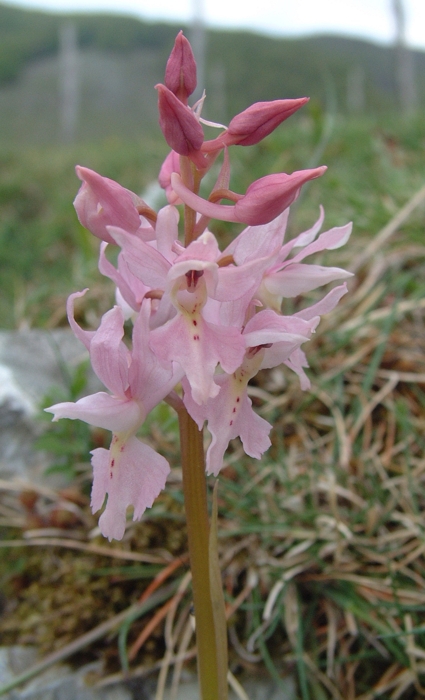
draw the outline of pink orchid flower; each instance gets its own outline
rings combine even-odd
[[[78,293],[71,296],[69,303],[70,322],[77,335],[89,349],[91,361],[94,371],[111,393],[99,392],[74,402],[63,402],[45,409],[54,414],[55,421],[61,418],[80,419],[92,425],[109,430],[113,433],[110,449],[98,448],[92,451],[92,461],[94,476],[91,503],[93,512],[99,510],[108,496],[105,509],[100,518],[99,525],[102,532],[109,539],[121,539],[125,531],[127,506],[134,506],[133,519],[139,519],[164,487],[169,470],[168,462],[149,446],[137,438],[136,434],[150,410],[166,396],[180,379],[182,374],[177,367],[160,365],[148,345],[149,302],[144,303],[134,325],[132,351],[130,352],[122,341],[124,332],[122,310],[116,306],[103,316],[99,329],[93,332],[83,331],[74,320],[72,310],[74,298],[82,295]]]
[[[267,260],[260,284],[253,293],[258,300],[267,307],[279,312],[283,298],[289,298],[305,293],[336,280],[348,279],[353,274],[341,268],[301,263],[304,258],[315,253],[338,248],[345,244],[351,235],[352,227],[351,223],[341,227],[336,227],[323,233],[314,241],[324,221],[324,212],[321,206],[319,218],[311,228],[283,245],[289,210],[287,210],[270,223],[263,226],[250,226],[240,233],[222,254],[226,256],[231,255],[237,265],[243,267],[254,261],[258,262],[258,257],[263,256]],[[293,251],[302,248],[294,257],[288,257]]]
[[[253,458],[260,459],[262,454],[271,444],[268,436],[272,426],[254,412],[247,391],[248,382],[263,366],[277,366],[286,360],[302,343],[307,342],[319,321],[317,317],[308,321],[281,316],[270,310],[265,310],[255,314],[247,324],[242,335],[246,349],[242,362],[234,372],[216,376],[215,381],[220,388],[219,393],[201,404],[194,400],[193,391],[188,381],[183,380],[185,406],[201,430],[204,421],[208,420],[208,429],[212,436],[212,441],[207,452],[206,461],[207,472],[217,475],[222,466],[224,454],[230,440],[240,436],[245,452]],[[266,354],[272,346],[275,350],[272,365]]]

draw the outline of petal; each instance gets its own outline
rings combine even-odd
[[[93,370],[99,378],[114,395],[124,397],[128,384],[128,368],[130,360],[129,352],[122,340],[124,333],[124,319],[121,307],[115,306],[102,317],[101,325],[94,335],[90,345],[90,357]]]
[[[159,211],[155,228],[157,247],[158,252],[165,257],[171,263],[175,256],[172,251],[173,242],[178,239],[178,229],[179,213],[175,206],[165,206]]]
[[[352,273],[340,268],[296,263],[292,264],[290,263],[280,271],[266,276],[264,280],[264,284],[267,290],[272,294],[287,298],[293,297],[310,291],[318,287],[337,280],[351,277]]]
[[[310,243],[314,240],[322,225],[324,220],[324,208],[320,204],[319,211],[319,217],[315,223],[311,228],[304,232],[298,235],[293,241],[293,248],[304,247]]]
[[[305,373],[303,368],[309,366],[304,352],[299,348],[294,351],[288,359],[283,362],[287,366],[297,374],[299,378],[302,391],[310,389],[311,384],[309,379]]]
[[[294,314],[294,316],[308,320],[309,320],[316,316],[320,316],[329,312],[334,309],[339,301],[348,291],[346,283],[334,288],[321,300],[315,304]]]
[[[108,244],[102,241],[100,248],[99,261],[98,266],[100,273],[113,281],[120,292],[122,297],[131,308],[136,312],[139,308],[140,304],[137,303],[135,295],[129,284],[127,282],[123,277],[120,271],[106,258],[105,252]],[[147,287],[145,291],[149,291]]]
[[[69,323],[74,334],[85,346],[89,351],[90,347],[91,341],[96,331],[85,331],[79,326],[75,320],[74,315],[74,300],[77,298],[83,297],[88,290],[86,288],[85,290],[71,294],[68,298],[67,303],[67,314]]]
[[[307,256],[325,250],[333,250],[339,248],[347,242],[352,232],[352,224],[351,222],[341,227],[335,227],[321,234],[317,240],[308,245],[287,263],[290,264],[298,262]]]
[[[261,459],[263,453],[270,447],[271,443],[269,436],[272,425],[256,414],[252,407],[252,402],[246,395],[246,400],[243,401],[238,421],[238,425],[240,425],[240,437],[246,454],[256,459]]]
[[[164,281],[170,267],[170,262],[157,250],[153,246],[148,244],[123,230],[115,227],[107,227],[110,233],[116,243],[121,246],[124,258],[131,272],[147,286],[153,288],[164,289]]]
[[[278,246],[282,245],[285,234],[289,213],[289,208],[287,208],[277,217],[267,224],[256,226],[250,226],[240,233],[224,251],[222,255],[228,255],[232,254],[237,265],[241,265],[251,260],[255,260],[259,257],[263,257],[272,255]]]
[[[140,407],[135,401],[128,399],[120,399],[103,392],[99,392],[80,399],[76,402],[62,402],[54,405],[44,410],[54,414],[53,422],[63,418],[82,420],[91,425],[115,432],[123,432],[133,430],[143,422],[144,416]]]
[[[184,401],[186,408],[201,430],[204,420],[208,420],[208,429],[212,436],[212,440],[206,454],[206,467],[207,473],[217,475],[222,467],[224,455],[230,441],[239,436],[241,437],[246,453],[255,458],[259,459],[261,455],[271,444],[268,435],[272,426],[268,422],[256,415],[252,408],[252,403],[246,392],[246,384],[240,388],[232,376],[220,375],[215,379],[221,388],[217,396],[208,400],[203,406],[197,406],[187,385],[183,382],[185,388]]]
[[[214,380],[215,367],[220,363],[225,371],[231,373],[241,364],[245,350],[245,343],[238,329],[218,326],[206,322],[199,313],[196,317],[190,318],[179,314],[176,318],[151,332],[151,344],[157,356],[166,361],[175,361],[179,363],[185,372],[191,386],[194,400],[198,403],[202,403],[218,393],[218,387]]]
[[[246,347],[255,347],[261,345],[283,341],[293,341],[300,344],[309,339],[311,334],[317,325],[318,319],[309,322],[299,323],[303,319],[290,316],[283,316],[270,309],[266,309],[255,314],[246,325],[243,334],[246,343]]]
[[[153,502],[165,485],[167,476],[170,470],[167,460],[150,447],[133,436],[126,440],[122,440],[119,436],[115,436],[109,451],[99,448],[92,452],[92,462],[94,473],[92,496],[92,508],[94,512],[100,508],[107,493],[108,497],[105,509],[99,520],[99,525],[102,532],[109,540],[122,538],[125,532],[127,506],[133,506],[134,510],[133,517],[134,521],[140,519],[146,508],[152,506]]]
[[[147,413],[167,395],[181,379],[182,371],[178,366],[167,363],[166,367],[158,361],[149,344],[149,329],[150,307],[148,303],[144,302],[134,324],[133,333],[132,361],[129,370],[129,379],[132,397],[142,403]]]

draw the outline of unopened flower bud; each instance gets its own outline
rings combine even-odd
[[[196,64],[190,43],[183,34],[181,30],[176,38],[174,46],[172,50],[166,66],[165,77],[165,84],[167,88],[177,96],[179,100],[186,104],[188,96],[194,92],[197,83],[196,68]]]
[[[250,146],[258,143],[276,129],[279,125],[307,102],[309,98],[299,98],[255,103],[234,117],[229,124],[228,129],[215,139],[204,143],[202,150],[207,153],[227,146],[235,145]]]
[[[284,173],[270,174],[252,183],[248,188],[245,195],[234,205],[237,220],[252,225],[259,225],[268,223],[275,218],[295,201],[303,184],[322,175],[327,170],[326,165],[318,168],[299,171],[289,174]]]
[[[135,233],[140,228],[140,215],[137,207],[146,206],[142,199],[116,182],[97,173],[85,167],[77,166],[76,171],[78,177],[83,183],[75,199],[74,204],[80,223],[97,237],[109,243],[116,243],[107,231],[107,226],[117,226],[131,233]]]
[[[237,202],[232,205],[223,205],[201,198],[186,187],[177,173],[171,174],[171,183],[174,190],[183,202],[196,211],[207,217],[225,221],[239,222],[254,226],[266,224],[274,219],[295,201],[303,184],[322,175],[327,170],[326,165],[317,168],[298,171],[291,174],[281,173],[268,175],[252,183],[248,188],[245,195],[230,193]]]
[[[232,119],[226,132],[226,136],[229,142],[225,145],[237,144],[247,146],[256,144],[275,130],[279,125],[307,102],[309,98],[278,100],[267,102],[259,102],[252,105]]]
[[[165,191],[169,204],[181,204],[181,202],[173,190],[171,184],[171,175],[174,171],[180,174],[180,170],[179,155],[172,149],[165,159],[161,167],[158,178],[159,184]]]
[[[158,96],[159,120],[161,129],[168,144],[172,149],[181,155],[186,156],[190,155],[194,151],[198,151],[203,143],[204,137],[202,126],[197,119],[194,113],[177,98],[172,91],[163,85],[157,84]]]

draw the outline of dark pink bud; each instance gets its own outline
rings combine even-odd
[[[190,155],[194,151],[198,151],[203,143],[204,136],[202,127],[193,112],[176,97],[173,92],[163,85],[157,84],[158,96],[159,120],[161,129],[168,144],[172,149],[181,155],[186,156]]]
[[[327,170],[326,165],[313,169],[297,171],[291,174],[280,173],[267,175],[252,183],[248,188],[245,195],[234,205],[236,219],[251,225],[259,225],[268,223],[275,218],[295,201],[303,184],[322,175]]]
[[[232,119],[225,134],[226,145],[237,144],[247,146],[256,144],[268,135],[284,121],[307,102],[309,98],[278,100],[267,102],[259,102],[252,105]]]
[[[185,104],[187,104],[187,98],[194,92],[197,83],[196,64],[190,43],[183,34],[181,30],[176,38],[174,46],[172,50],[166,66],[165,77],[165,85],[172,92]]]
[[[259,102],[252,105],[232,119],[227,130],[213,140],[204,142],[202,149],[205,153],[213,152],[226,146],[237,145],[248,146],[256,144],[266,137],[285,120],[306,103],[310,98],[301,98],[297,99],[278,100],[267,102]]]
[[[295,201],[303,184],[322,175],[327,170],[326,165],[313,169],[297,171],[292,174],[280,173],[268,175],[257,180],[250,185],[244,196],[229,192],[226,196],[231,195],[237,202],[232,205],[223,205],[201,198],[186,187],[177,173],[171,173],[171,183],[175,192],[185,204],[206,217],[226,221],[238,222],[253,226],[267,224],[275,218]]]

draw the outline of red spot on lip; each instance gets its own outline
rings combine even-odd
[[[192,322],[194,326],[197,326],[197,322],[198,321],[194,320]]]
[[[236,408],[234,407],[232,412],[235,413],[236,412]]]
[[[111,467],[114,467],[115,463],[115,459],[112,459],[111,462]]]
[[[240,402],[240,397],[237,397],[236,400],[238,402]]]
[[[199,335],[194,335],[193,338],[193,340],[198,341],[199,341],[200,338]]]
[[[111,480],[113,476],[113,472],[111,471],[110,471],[110,476]]]
[[[234,425],[233,424],[233,420],[231,421],[230,422],[230,426]]]

